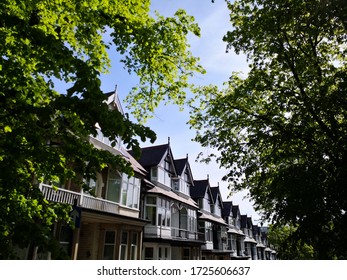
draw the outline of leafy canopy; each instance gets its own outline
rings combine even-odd
[[[133,171],[121,157],[116,157],[105,151],[96,150],[88,141],[88,135],[96,135],[96,122],[100,126],[104,135],[110,138],[114,146],[120,135],[126,148],[139,151],[138,139],[155,141],[155,133],[145,126],[131,122],[128,115],[123,115],[116,110],[110,111],[105,101],[106,96],[100,89],[100,74],[105,73],[110,66],[108,52],[118,52],[122,57],[120,64],[131,73],[138,75],[140,84],[129,96],[129,101],[136,117],[144,121],[163,99],[181,105],[185,97],[185,90],[191,86],[188,79],[195,72],[204,72],[198,61],[190,52],[187,38],[188,32],[199,36],[199,29],[193,19],[180,9],[173,17],[167,18],[157,15],[155,19],[149,14],[150,1],[128,0],[19,0],[15,1],[5,0],[0,2],[0,110],[0,258],[11,258],[11,244],[22,246],[30,244],[43,247],[52,245],[50,226],[57,220],[68,220],[69,208],[46,201],[38,188],[38,182],[44,180],[74,181],[82,185],[82,177],[87,178],[95,176],[95,172],[109,164],[129,173]],[[65,93],[56,91],[57,83],[65,83],[68,88]]]
[[[191,126],[197,130],[195,141],[218,150],[217,154],[206,156],[205,161],[215,157],[221,166],[229,170],[224,179],[228,180],[234,190],[248,189],[257,209],[263,212],[265,219],[269,219],[280,225],[298,225],[296,232],[303,242],[314,247],[317,258],[346,257],[347,197],[346,181],[347,177],[347,116],[346,29],[347,25],[346,8],[343,1],[317,0],[300,1],[270,0],[227,1],[230,12],[230,21],[234,29],[223,36],[228,48],[247,55],[250,70],[247,74],[234,73],[222,89],[212,86],[201,88],[196,92],[201,96],[192,106]]]
[[[298,237],[296,235],[297,228],[293,226],[278,226],[270,225],[269,230],[267,236],[269,243],[273,245],[276,250],[276,255],[278,259],[285,260],[299,260],[306,259],[304,260],[314,259],[314,252],[313,247],[305,243]]]

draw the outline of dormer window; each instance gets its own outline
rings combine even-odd
[[[171,173],[171,164],[169,156],[168,158],[167,156],[164,162],[164,168],[166,171]]]
[[[153,167],[152,169],[151,167],[151,180],[154,181],[158,181],[158,169],[157,167]]]
[[[189,174],[187,169],[184,174],[184,180],[187,182],[189,182]]]
[[[173,179],[172,182],[172,188],[173,190],[178,192],[179,190],[180,192],[180,180],[178,179]]]
[[[159,167],[155,167],[151,168],[151,180],[162,184],[167,186],[171,188],[171,178],[169,172],[168,172],[164,169],[162,167],[158,166]]]
[[[217,214],[215,215],[221,216],[221,206],[218,202],[218,199],[214,208],[215,209],[214,214]]]

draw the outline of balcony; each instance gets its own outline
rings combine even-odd
[[[79,193],[64,189],[58,188],[57,190],[50,185],[44,184],[41,183],[39,187],[45,198],[49,201],[68,204],[73,205],[76,203],[77,206],[84,208],[106,212],[115,214],[119,214],[119,204],[111,201],[100,198],[95,197],[85,194],[82,192]]]

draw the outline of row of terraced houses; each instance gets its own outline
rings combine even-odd
[[[124,149],[120,145],[112,148],[108,139],[104,137],[100,129],[97,137],[90,137],[90,141],[96,148],[106,150],[115,155],[121,155],[130,162],[135,173],[134,178],[109,167],[96,174],[96,179],[88,182],[92,191],[86,193],[72,182],[67,182],[55,188],[49,183],[40,183],[40,188],[47,200],[74,205],[71,216],[75,223],[74,230],[63,223],[57,223],[53,230],[62,247],[72,259],[83,260],[87,259],[128,260],[185,260],[276,259],[276,252],[267,239],[267,228],[253,224],[251,217],[241,214],[241,209],[230,201],[223,201],[219,186],[211,186],[208,178],[197,180],[193,176],[188,157],[178,159],[174,157],[169,143],[143,148],[141,158],[136,161],[131,152]],[[107,101],[111,110],[122,110],[116,92],[110,92]],[[50,252],[42,253],[37,252],[36,258],[51,259]],[[25,258],[25,250],[22,257]]]

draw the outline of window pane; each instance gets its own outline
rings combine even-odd
[[[156,205],[156,197],[151,196],[147,196],[147,204]]]
[[[127,250],[128,236],[128,232],[122,232],[121,238],[120,253],[120,260],[126,260],[127,258]]]
[[[139,189],[138,187],[134,187],[133,196],[133,208],[138,208],[139,206]]]
[[[131,245],[131,254],[130,259],[132,260],[136,260],[137,258],[137,246],[135,245]]]
[[[170,227],[171,225],[170,226],[171,220],[171,214],[170,210],[167,210],[166,213],[166,226]]]
[[[127,192],[126,197],[126,203],[127,201],[126,206],[129,207],[133,207],[133,197],[134,187],[131,183],[130,185],[129,183]]]
[[[121,244],[127,244],[128,240],[127,242],[128,238],[128,232],[122,232]]]
[[[120,260],[126,260],[127,258],[127,246],[125,245],[120,245]]]
[[[173,190],[177,191],[181,190],[179,188],[179,181],[180,180],[176,179],[172,181],[173,186]]]
[[[114,259],[115,240],[115,231],[106,231],[105,234],[104,250],[103,255],[103,259],[107,260],[111,260]]]
[[[145,250],[145,259],[149,260],[153,259],[154,255],[154,251],[153,247],[146,247]]]
[[[108,185],[107,188],[107,199],[118,203],[120,202],[121,182],[121,178],[119,174],[115,171],[111,169],[109,171]]]
[[[115,243],[115,232],[113,231],[106,231],[105,236],[105,244],[109,243],[113,243],[111,244]]]
[[[138,234],[137,232],[133,232],[131,236],[131,244],[130,259],[132,260],[136,260],[137,258],[137,248]]]
[[[146,219],[150,220],[152,225],[156,225],[156,207],[152,206],[147,206],[146,209]]]
[[[127,205],[126,202],[127,204],[128,188],[128,182],[123,180],[122,187],[122,200],[121,204],[125,206]]]
[[[113,258],[114,252],[114,245],[105,245],[104,248],[104,252],[103,259],[106,260],[113,260],[114,256]]]
[[[157,167],[153,167],[152,169],[151,167],[151,178],[152,180],[157,181],[158,175],[158,171]]]

